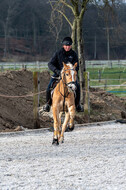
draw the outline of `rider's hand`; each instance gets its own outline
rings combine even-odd
[[[57,69],[56,68],[55,73],[60,76],[61,71]]]

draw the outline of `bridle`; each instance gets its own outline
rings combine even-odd
[[[66,81],[64,79],[65,75],[66,77],[65,71],[71,70],[75,71],[75,69],[67,69],[63,71],[63,77],[61,77],[60,81],[61,79],[63,83],[67,88],[71,88],[69,86],[70,84],[74,84],[75,86],[75,81],[73,81],[66,83]],[[65,94],[63,95],[60,90],[60,85],[59,87],[59,91],[61,95],[65,98],[69,95],[69,90],[65,96]],[[73,90],[73,92],[74,92],[74,91]]]
[[[75,81],[67,82],[69,83],[64,82],[62,78],[60,79],[63,81],[63,85],[64,84],[68,87],[69,84],[75,84]],[[66,71],[71,70],[75,71],[75,69],[67,69],[65,70],[64,71],[64,77],[66,75],[65,72]]]
[[[70,93],[68,89],[70,89],[69,85],[72,84],[76,85],[75,84],[75,81],[73,81],[66,83],[66,80],[64,78],[66,78],[66,74],[65,71],[71,70],[75,71],[75,69],[65,69],[67,70],[63,70],[63,77],[62,76],[60,80],[62,81],[63,85],[65,85],[67,89],[66,94],[65,91],[65,87],[64,90],[64,94],[62,94],[62,92],[60,90],[60,84],[59,87],[59,92],[63,97],[64,98],[63,105],[63,112],[65,109],[65,98],[67,98],[69,94]],[[73,93],[75,92],[71,89],[73,92]]]

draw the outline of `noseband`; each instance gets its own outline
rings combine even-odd
[[[73,81],[70,82],[65,84],[68,86],[70,84],[75,84],[75,82]]]

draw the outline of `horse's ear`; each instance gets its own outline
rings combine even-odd
[[[66,64],[63,62],[63,66],[64,68]]]
[[[76,68],[78,64],[77,61],[74,65],[75,69]]]
[[[67,66],[63,61],[63,67],[66,68]]]

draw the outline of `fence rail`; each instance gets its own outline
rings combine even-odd
[[[23,69],[21,68],[30,69],[47,69],[48,67],[48,62],[40,62],[36,61],[38,62],[13,62],[15,63],[7,62],[0,62],[0,67],[2,72],[4,69],[16,69],[14,70],[19,69]]]
[[[126,87],[126,85],[121,85],[123,84],[119,85],[106,85],[107,88],[108,87]],[[93,86],[89,86],[92,87],[101,88],[105,87],[105,85],[97,85]]]
[[[126,81],[126,78],[122,78],[118,79],[100,79],[100,81],[112,81],[110,80],[117,81],[121,81],[122,80]],[[99,79],[91,79],[91,81],[99,81]]]
[[[87,69],[87,71],[89,67],[90,73],[90,80],[89,78],[90,83],[90,87],[97,88],[104,88],[104,90],[114,93],[115,93],[114,91],[114,87],[118,88],[118,92],[116,89],[116,93],[125,93],[126,85],[125,86],[126,76],[126,60],[113,60],[109,61],[103,60],[93,60],[91,61],[85,61]],[[8,69],[12,70],[16,70],[24,68],[25,69],[32,69],[39,70],[48,69],[48,62],[41,62],[37,61],[35,62],[13,62],[15,63],[7,62],[0,62],[0,70],[3,71]],[[124,81],[122,84],[114,84],[117,83],[113,81],[121,81],[118,83],[121,83],[122,79]],[[107,68],[113,68],[112,70],[105,71],[106,69]],[[123,71],[119,71],[117,68],[119,68]],[[109,89],[109,87],[113,88],[113,89]],[[106,74],[108,75],[110,76],[106,76]],[[112,76],[109,78],[107,77]],[[116,69],[116,73],[115,70],[115,68]],[[95,70],[93,69],[96,68]],[[122,90],[123,87],[123,92]],[[114,68],[114,72],[113,71]],[[96,71],[97,69],[97,73]],[[119,77],[118,75],[119,73]],[[115,76],[116,75],[118,76]]]
[[[34,62],[12,62],[14,63],[10,62],[0,62],[0,67],[2,72],[5,69],[16,69],[14,70],[23,68],[32,69],[43,69],[43,68],[47,69],[48,67],[48,62],[41,62],[38,61]],[[116,67],[126,67],[126,60],[108,60],[110,61],[106,60],[90,60],[92,61],[86,60],[86,62],[85,60],[86,68],[95,68],[100,67],[104,68],[107,67],[111,68]]]
[[[109,68],[118,67],[125,67],[126,65],[126,60],[92,60],[90,61],[85,61],[86,67],[87,68],[92,68],[103,67],[101,68],[105,67],[103,68],[107,67]]]

